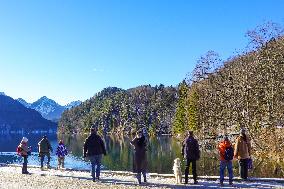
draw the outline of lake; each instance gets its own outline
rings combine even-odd
[[[148,166],[149,172],[162,173],[172,173],[173,160],[177,157],[181,158],[181,144],[179,140],[175,138],[167,136],[162,136],[160,137],[154,137],[149,139],[148,160]],[[130,144],[130,139],[126,137],[106,136],[103,138],[106,144],[107,156],[104,156],[102,161],[103,169],[111,170],[132,171],[133,153],[133,149]],[[55,154],[58,139],[63,139],[65,144],[70,152],[65,161],[65,168],[86,169],[90,169],[90,164],[82,158],[83,152],[82,150],[84,141],[87,136],[77,135],[73,136],[69,135],[64,135],[58,136],[55,134],[48,135],[48,137],[54,150],[52,154],[51,162],[51,166],[56,167],[57,165],[57,158]],[[22,160],[16,154],[16,148],[23,136],[20,134],[11,134],[7,135],[0,135],[0,163],[13,163],[20,164]],[[202,151],[200,160],[198,162],[198,175],[219,175],[219,163],[217,151],[215,149],[211,150]],[[269,159],[263,160],[254,159],[254,169],[250,171],[250,175],[256,177],[283,177],[283,172],[274,172],[275,163],[270,161]],[[29,164],[36,165],[40,164],[37,154],[37,144],[43,136],[40,134],[30,134],[25,135],[29,140],[29,144],[32,148],[33,153],[29,158]],[[234,171],[235,175],[238,175],[238,166],[237,161],[234,161]],[[184,166],[185,162],[183,162],[183,170]]]

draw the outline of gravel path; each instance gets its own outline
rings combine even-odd
[[[72,189],[109,188],[115,188],[119,189],[126,188],[194,188],[219,188],[218,181],[199,180],[199,182],[197,185],[189,184],[185,186],[184,184],[179,185],[175,185],[173,178],[156,177],[152,177],[148,178],[148,182],[141,185],[138,185],[135,178],[131,175],[123,175],[104,173],[101,176],[101,180],[98,182],[92,182],[92,180],[89,172],[71,171],[66,170],[64,171],[53,170],[42,171],[37,168],[29,168],[30,175],[21,175],[21,168],[19,167],[2,166],[0,169],[0,188],[3,189],[67,189]],[[233,187],[229,186],[225,181],[225,188],[284,188],[284,184],[273,182],[239,182],[235,183]]]

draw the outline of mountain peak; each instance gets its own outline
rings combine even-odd
[[[24,100],[25,99],[19,98],[16,100],[26,107],[29,108],[33,109],[37,111],[45,118],[49,120],[55,121],[59,120],[63,111],[67,109],[70,109],[79,105],[82,103],[80,100],[71,102],[64,106],[59,105],[57,102],[51,99],[50,100],[47,96],[43,96],[36,101],[32,103],[29,103]]]
[[[53,99],[49,99],[47,96],[43,96],[39,99],[37,99],[42,101],[43,100],[51,100]]]
[[[20,98],[16,99],[16,100],[26,107],[29,108],[31,104],[27,102],[22,98]]]

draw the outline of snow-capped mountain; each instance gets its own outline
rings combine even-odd
[[[33,109],[37,111],[45,118],[49,120],[56,121],[57,121],[61,118],[61,114],[62,114],[64,110],[69,109],[73,107],[75,107],[81,104],[81,101],[74,101],[70,103],[65,106],[62,106],[53,100],[48,98],[45,96],[44,96],[32,103],[27,103],[24,99],[20,98],[16,100],[26,107]]]
[[[62,113],[65,109],[64,106],[62,106],[57,103],[53,100],[48,98],[45,96],[42,97],[30,105],[30,108],[35,110],[39,112],[45,118],[49,120],[51,120],[55,121],[59,119],[60,119]]]
[[[0,92],[0,95],[6,96],[7,95],[3,92]]]

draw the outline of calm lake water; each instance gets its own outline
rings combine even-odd
[[[149,142],[148,157],[148,166],[149,172],[164,173],[172,173],[173,160],[177,157],[181,158],[181,145],[180,141],[174,138],[166,136],[162,136],[160,137],[150,138]],[[130,138],[122,138],[111,136],[105,136],[103,138],[106,144],[107,152],[107,156],[104,156],[102,161],[103,169],[114,170],[121,170],[132,171],[133,154],[133,150],[130,144]],[[63,139],[70,153],[66,158],[65,163],[66,168],[85,169],[90,169],[90,164],[82,158],[82,150],[84,141],[87,136],[70,136],[64,135],[60,136],[54,135],[48,135],[48,137],[54,150],[52,154],[51,165],[52,166],[56,167],[57,163],[57,158],[55,154],[58,139]],[[23,136],[19,134],[12,134],[8,135],[0,135],[0,163],[15,163],[20,164],[22,160],[15,153],[17,146]],[[198,163],[198,175],[219,175],[219,165],[218,156],[216,150],[210,150],[201,152],[201,157]],[[274,173],[274,168],[275,164],[267,159],[260,161],[254,158],[254,169],[250,173],[251,176],[260,177],[283,177],[283,173],[281,172]],[[37,144],[42,137],[40,134],[31,134],[25,135],[29,140],[29,144],[32,148],[33,153],[29,158],[29,164],[39,165],[39,159],[37,155]],[[235,175],[238,175],[238,165],[236,161],[234,161],[234,169]]]

